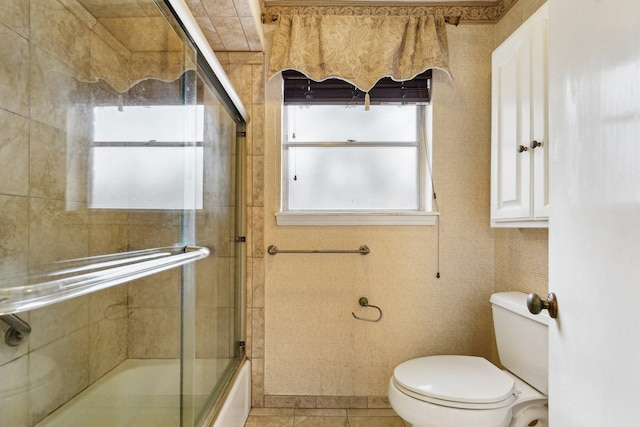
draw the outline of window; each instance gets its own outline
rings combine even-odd
[[[308,84],[307,95],[323,100],[314,102],[308,98],[287,102],[286,84],[283,112],[282,175],[282,212],[277,215],[278,225],[309,224],[336,224],[355,225],[390,224],[434,224],[436,215],[431,212],[430,148],[429,143],[431,109],[429,105],[390,103],[388,99],[377,103],[372,89],[372,104],[368,111],[363,107],[364,93],[355,94],[346,100],[337,100],[332,96],[325,96],[317,82],[308,82],[305,77],[303,84]],[[356,92],[351,85],[348,93]]]
[[[93,143],[91,149],[90,188],[89,205],[94,209],[202,209],[203,199],[203,153],[204,105],[128,105],[124,106],[98,106],[93,108]]]

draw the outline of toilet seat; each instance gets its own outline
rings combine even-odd
[[[517,391],[515,382],[513,378],[483,358],[471,356],[457,356],[445,355],[424,357],[410,360],[402,363],[395,368],[392,380],[395,386],[404,393],[419,400],[447,407],[467,409],[492,409],[510,406],[516,399]]]

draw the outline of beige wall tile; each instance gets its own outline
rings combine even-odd
[[[265,81],[265,68],[261,63],[256,65],[252,65],[252,102],[254,103],[254,107],[262,106],[264,102],[264,93],[265,89],[264,85]],[[259,125],[264,121],[263,117],[258,117],[255,119],[259,121],[255,125]],[[265,115],[260,111],[256,111],[256,116]],[[258,155],[261,153],[256,153],[254,154]],[[254,131],[258,131],[255,128]],[[259,135],[262,136],[261,132]],[[262,129],[262,133],[264,132]]]
[[[0,402],[0,412],[3,417],[3,423],[9,426],[28,426],[28,392],[29,370],[29,360],[28,356],[23,356],[14,360],[9,363],[2,363],[2,350],[0,350],[0,374],[3,379],[3,386],[7,390],[15,390],[15,392],[4,395]]]
[[[30,353],[29,378],[44,378],[42,385],[29,390],[29,425],[34,425],[41,420],[49,413],[85,388],[88,384],[88,361],[89,353],[88,340],[89,329],[85,327]]]
[[[127,331],[128,325],[127,286],[118,286],[100,292],[89,295],[90,318],[89,331],[89,382],[93,383],[127,358]]]
[[[67,154],[67,136],[65,132],[37,122],[32,122],[30,136],[30,184],[30,192],[32,196],[64,200],[66,192]]]
[[[39,309],[30,312],[30,321],[32,328],[32,332],[30,335],[30,349],[37,349],[57,340],[70,335],[80,329],[86,328],[89,323],[89,298],[85,296],[65,301]]]
[[[248,44],[240,18],[236,16],[229,16],[229,17],[213,15],[211,16],[211,20],[224,46],[225,50],[232,51],[237,51],[248,50]]]
[[[219,51],[224,50],[224,46],[220,37],[208,16],[203,16],[201,17],[196,17],[197,22],[204,34],[211,47],[215,51]]]
[[[251,16],[241,16],[240,20],[244,35],[248,45],[248,50],[252,51],[256,51],[260,52],[264,50],[263,39],[263,35],[261,30],[261,26],[258,24],[259,20],[255,17]]]
[[[261,52],[227,52],[228,62],[231,64],[258,65],[263,65],[265,60],[265,53]],[[259,82],[251,82],[252,85]],[[259,84],[263,85],[263,83],[259,83]],[[245,84],[241,86],[247,86]]]
[[[252,376],[251,385],[251,404],[252,408],[259,408],[266,407],[264,388],[264,359],[260,358],[252,358],[251,363]],[[271,405],[277,407],[282,407],[278,405]]]
[[[85,22],[79,19],[58,1],[40,0],[32,0],[30,9],[31,29],[30,34],[31,42],[54,56],[81,75],[86,77],[90,76],[90,31]]]
[[[236,9],[233,0],[202,0],[202,3],[209,16],[214,17],[233,17],[237,16]]]
[[[185,54],[181,52],[133,52],[131,56],[131,61],[129,65],[129,76],[130,82],[137,82],[148,78],[152,78],[167,81],[172,81],[181,76],[185,68],[188,68],[186,64],[193,63],[192,60],[185,62]],[[190,56],[193,52],[188,53]]]
[[[252,69],[251,65],[231,63],[229,69],[229,78],[244,105],[251,106],[253,103],[252,94],[253,96],[252,85]]]
[[[193,15],[197,18],[207,16],[206,10],[201,0],[186,0],[186,2]]]
[[[216,357],[225,358],[230,358],[234,351],[233,330],[233,321],[232,321],[234,312],[232,308],[224,307],[222,308],[218,308],[215,313],[217,317],[216,326],[216,339],[213,341],[215,346],[216,353]]]
[[[315,402],[316,398],[315,396],[302,396],[298,395],[294,396],[286,395],[265,395],[264,398],[264,408],[316,408]]]
[[[27,198],[23,197],[0,195],[0,207],[2,214],[0,217],[0,234],[2,238],[0,241],[0,268],[6,279],[15,276],[25,276],[28,272],[29,252],[29,202]]]
[[[135,52],[181,52],[183,49],[183,43],[180,37],[166,21],[164,17],[132,17],[104,18],[99,21],[118,41],[130,51]]]
[[[169,308],[130,308],[129,316],[128,358],[178,358],[180,346],[180,310]]]
[[[44,265],[53,261],[68,260],[86,257],[89,253],[89,236],[88,217],[86,206],[76,208],[73,204],[58,200],[30,198],[30,227],[29,231],[30,235],[29,243],[30,261],[31,266],[37,266]]]
[[[25,37],[29,37],[29,6],[30,0],[12,0],[12,1],[4,3],[2,8],[0,8],[0,22],[20,34]]]
[[[179,269],[172,269],[167,271],[142,278],[132,282],[129,286],[129,307],[134,307],[159,308],[163,307],[180,308],[180,283],[181,275]]]
[[[23,77],[28,76],[29,62],[29,42],[16,33],[1,25],[0,26],[0,57],[4,59],[0,63],[0,107],[13,112],[24,116],[28,116],[28,94],[29,80]]]
[[[13,113],[0,109],[0,129],[2,129],[0,136],[0,194],[8,194],[26,196],[29,194],[29,123],[28,119]]]
[[[91,80],[96,81],[99,79],[104,80],[119,92],[125,92],[131,84],[128,73],[123,73],[129,66],[131,54],[123,48],[119,51],[113,48],[110,44],[94,33],[91,33]]]
[[[264,307],[264,287],[265,267],[265,263],[264,258],[253,258],[253,266],[252,270],[253,284],[252,288],[253,302],[253,307]]]
[[[218,334],[218,309],[214,307],[206,308],[198,308],[196,312],[196,329],[195,333],[196,343],[196,359],[212,359],[218,357],[223,357],[226,355],[219,354],[217,340],[220,338]]]
[[[67,113],[74,105],[86,103],[87,97],[86,87],[74,78],[74,71],[69,68],[52,55],[32,45],[31,50],[30,85],[30,115],[31,119],[62,130],[67,130]]]
[[[252,187],[252,206],[257,207],[264,206],[264,156],[254,156],[252,163],[252,170],[253,174],[252,179],[253,184]]]

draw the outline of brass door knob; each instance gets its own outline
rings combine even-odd
[[[538,314],[544,309],[548,310],[549,314],[551,318],[556,318],[558,313],[557,299],[554,293],[548,293],[547,300],[543,300],[538,294],[533,293],[528,295],[527,302],[527,306],[531,314]]]
[[[519,154],[520,153],[524,152],[528,150],[528,148],[523,145],[519,145],[518,150]]]

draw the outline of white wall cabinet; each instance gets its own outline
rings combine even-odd
[[[547,29],[548,9],[546,3],[492,53],[492,122],[491,177],[491,227],[547,227],[549,206],[548,198],[548,160],[549,146],[547,126],[548,107],[547,98]]]

